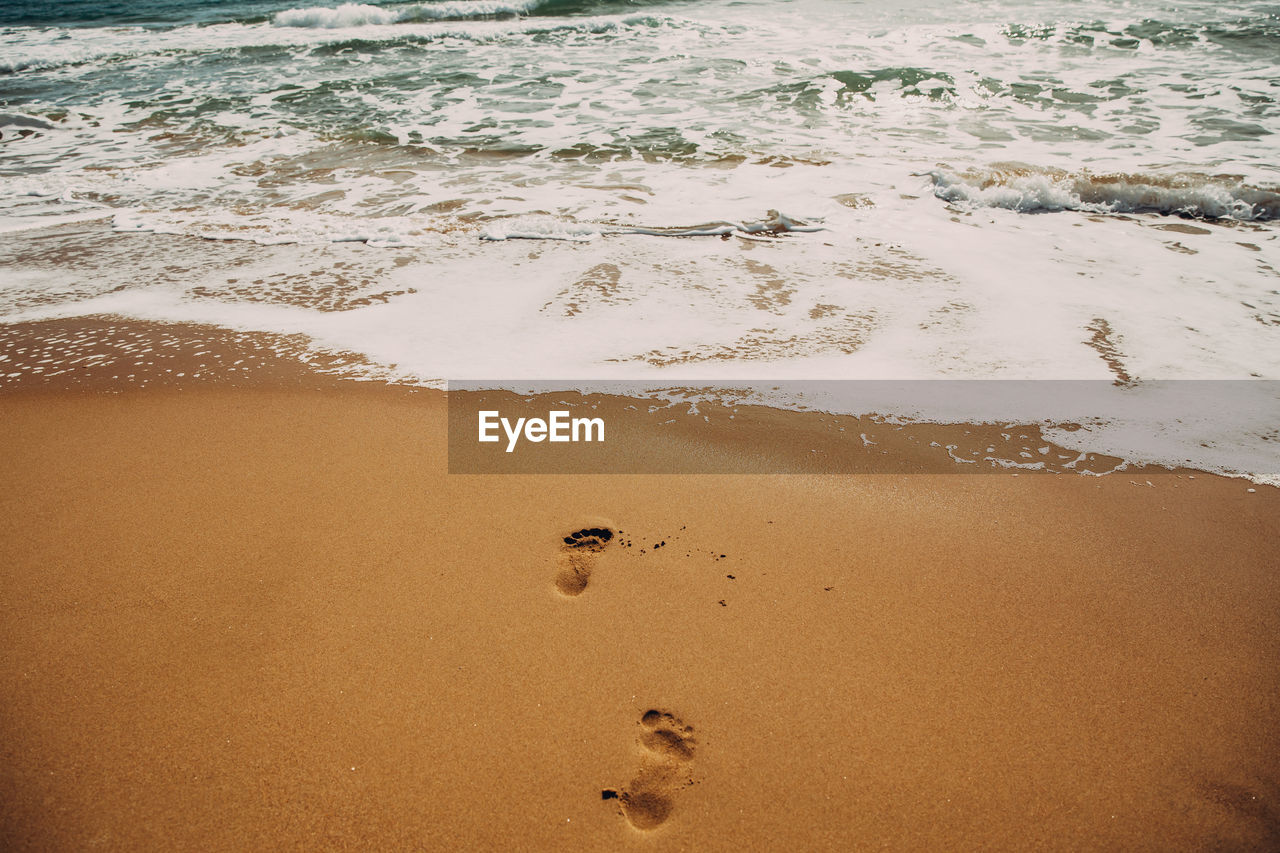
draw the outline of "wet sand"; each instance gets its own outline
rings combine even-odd
[[[446,473],[444,395],[364,383],[299,387],[273,380],[250,388],[191,383],[110,393],[30,388],[0,394],[0,722],[0,845],[6,849],[1123,849],[1127,850],[1280,848],[1280,490],[1190,472],[1094,477],[1051,475],[471,476]],[[655,430],[652,453],[690,453],[679,435]],[[721,452],[768,455],[771,447],[727,438]]]

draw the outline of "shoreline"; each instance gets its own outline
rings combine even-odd
[[[450,432],[473,433],[476,408],[492,405],[536,417],[552,404],[585,414],[605,413],[625,439],[592,448],[525,444],[521,454],[486,453],[493,445],[450,447],[450,470],[478,473],[831,474],[908,473],[1116,475],[1226,476],[1270,489],[1269,476],[1225,473],[1212,467],[1213,455],[1182,465],[1135,461],[1133,455],[1101,451],[1092,440],[1071,446],[1045,434],[1045,427],[1079,431],[1081,423],[1008,419],[975,421],[960,417],[936,420],[899,417],[892,408],[881,414],[854,415],[822,409],[735,400],[740,388],[775,384],[729,379],[604,380],[601,386],[630,385],[636,390],[518,392],[467,388],[451,391],[396,380],[393,366],[378,366],[359,353],[327,351],[305,335],[239,331],[209,324],[173,324],[105,315],[0,324],[0,399],[35,394],[139,394],[219,389],[272,390],[398,389],[410,393],[433,393],[450,400]],[[649,437],[654,430],[667,431],[672,439],[704,450],[678,457],[653,453]],[[1258,403],[1242,394],[1207,395],[1197,406]],[[1094,405],[1106,402],[1093,391],[1080,397],[1089,382],[1050,381]],[[1018,401],[1032,382],[1007,379],[1009,400]],[[1171,408],[1155,410],[1171,421],[1196,411]],[[1038,391],[1030,400],[1052,404],[1053,395]],[[671,395],[642,390],[645,385],[664,386]],[[1262,459],[1242,457],[1233,464],[1258,464]],[[945,380],[931,382],[954,396]],[[1227,381],[1216,384],[1247,387],[1248,382]],[[974,383],[989,388],[1001,382]],[[719,387],[733,392],[707,393]]]
[[[0,432],[13,457],[1,476],[6,765],[0,826],[7,847],[385,848],[519,845],[532,849],[730,848],[761,842],[818,848],[1268,848],[1280,837],[1276,751],[1280,580],[1275,573],[1280,491],[1207,475],[1153,475],[1141,486],[1119,478],[912,475],[448,476],[443,394],[350,383],[325,389],[148,389],[132,394],[2,394]],[[571,553],[561,541],[574,530],[604,527],[619,535],[598,552]],[[556,580],[586,561],[587,584],[572,596]],[[678,434],[655,431],[656,453],[688,453]]]

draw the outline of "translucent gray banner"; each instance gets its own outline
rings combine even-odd
[[[472,380],[449,383],[449,471],[461,474],[534,473],[538,474],[993,473],[1049,472],[1094,475],[1137,469],[1195,469],[1273,482],[1280,471],[1280,382],[1265,380],[1172,380],[1121,384],[1080,380],[857,380],[714,382]]]

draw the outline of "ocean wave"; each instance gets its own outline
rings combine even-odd
[[[488,241],[503,241],[517,239],[546,240],[555,240],[575,242],[588,242],[602,235],[601,227],[587,223],[579,223],[561,220],[551,216],[519,216],[491,221],[480,232],[481,239]]]
[[[1196,21],[1170,21],[1147,17],[1131,22],[1113,23],[1101,20],[1035,24],[1010,23],[1000,28],[1000,33],[1009,43],[1018,44],[1037,41],[1062,44],[1080,48],[1098,48],[1108,50],[1140,50],[1144,47],[1186,49],[1208,44],[1245,53],[1273,53],[1280,34],[1280,17],[1273,14],[1254,17],[1233,17],[1220,20]]]
[[[1254,186],[1237,177],[1184,173],[1173,175],[1071,172],[1013,164],[998,164],[992,168],[954,172],[941,168],[926,173],[933,183],[935,196],[945,201],[1031,213],[1074,210],[1098,213],[1154,213],[1194,218],[1263,221],[1280,219],[1280,189]]]
[[[285,10],[277,14],[273,20],[275,27],[286,27],[331,29],[416,22],[452,21],[494,17],[507,17],[526,14],[545,4],[548,0],[456,0],[458,1],[390,7],[348,3],[337,7],[315,7]]]
[[[165,30],[134,28],[99,29],[70,39],[67,29],[24,33],[22,39],[9,44],[10,52],[0,56],[0,76],[123,62],[159,60],[180,63],[204,56],[216,61],[233,58],[237,53],[256,62],[263,51],[314,51],[317,58],[349,49],[377,50],[384,47],[425,46],[452,39],[482,44],[511,39],[536,38],[552,34],[605,34],[628,28],[651,28],[661,25],[662,19],[642,14],[613,17],[581,17],[572,19],[496,16],[509,18],[505,23],[484,20],[484,16],[449,21],[441,18],[391,20],[399,26],[377,29],[379,14],[390,12],[377,6],[350,6],[346,7],[290,10],[299,14],[315,12],[317,16],[312,24],[223,24],[205,27],[188,26]],[[367,30],[359,22],[360,11],[345,22],[327,23],[327,16],[348,8],[368,11]]]
[[[632,235],[679,237],[696,237],[737,235],[749,238],[756,237],[779,236],[784,234],[823,231],[826,227],[789,216],[776,210],[769,210],[764,219],[756,221],[716,221],[690,226],[648,226],[568,222],[551,217],[539,216],[528,216],[499,219],[487,224],[480,235],[483,240],[500,241],[515,239],[560,240],[586,242],[601,236]]]
[[[188,236],[221,241],[246,241],[262,245],[347,243],[360,242],[374,248],[398,248],[433,245],[444,236],[474,238],[484,241],[537,240],[588,242],[604,237],[635,235],[662,237],[725,237],[731,235],[747,239],[765,240],[796,233],[823,231],[827,228],[770,209],[761,220],[716,221],[690,226],[647,226],[578,221],[547,215],[522,215],[497,217],[481,224],[424,216],[394,216],[375,218],[360,218],[315,211],[301,211],[249,214],[224,211],[149,211],[127,208],[106,213],[98,212],[94,218],[112,217],[112,229],[119,233],[150,233]]]
[[[17,113],[0,112],[0,141],[8,137],[32,135],[40,132],[54,129],[54,124],[40,117]]]

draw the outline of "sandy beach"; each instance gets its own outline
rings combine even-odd
[[[143,388],[13,387],[0,397],[0,632],[4,759],[0,776],[0,847],[17,850],[476,849],[580,850],[919,849],[1275,850],[1280,844],[1280,575],[1280,490],[1193,472],[1096,477],[1052,475],[497,476],[447,474],[444,393],[270,372],[253,388],[191,383]],[[651,450],[676,456],[706,450],[655,429]],[[768,455],[771,445],[726,438],[719,452]]]
[[[910,1],[778,0],[14,0],[0,3],[0,852],[681,851],[1280,853],[1280,20],[1275,0]]]

